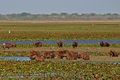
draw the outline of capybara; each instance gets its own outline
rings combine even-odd
[[[63,47],[63,42],[59,41],[60,42],[57,42],[58,47]]]
[[[35,56],[39,56],[40,57],[41,56],[39,51],[31,50],[33,51],[31,51],[29,56],[31,60],[34,60],[35,58]]]
[[[67,57],[67,54],[70,52],[67,50],[60,50],[62,51],[57,51],[56,53],[56,57],[60,59],[63,59],[63,57]]]
[[[54,58],[55,56],[54,51],[43,51],[42,54],[43,57],[46,58]]]
[[[11,43],[3,43],[3,47],[4,49],[6,48],[10,49],[8,48],[12,47]]]
[[[77,60],[79,57],[78,52],[70,51],[69,52],[67,55],[67,59],[70,60]]]
[[[105,42],[104,45],[105,47],[109,47],[111,45],[107,42]]]
[[[109,47],[111,45],[107,42],[102,42],[104,41],[100,42],[100,46],[103,47]]]
[[[86,60],[90,60],[90,58],[88,54],[86,53],[81,53],[80,55],[82,59]]]
[[[104,42],[102,42],[104,41],[100,42],[100,46],[103,47],[104,47]]]
[[[42,47],[42,42],[36,42],[38,43],[33,43],[33,45],[35,45],[37,47]]]
[[[74,41],[72,44],[72,47],[75,48],[78,46],[78,43]]]
[[[110,50],[110,52],[108,54],[113,57],[118,57],[118,53],[116,51],[112,50]]]
[[[18,45],[15,43],[10,43],[12,47],[16,47]]]
[[[36,55],[35,54],[34,58],[37,62],[38,61],[44,62],[44,58],[41,57]]]

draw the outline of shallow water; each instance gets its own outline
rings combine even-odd
[[[0,57],[0,60],[6,60],[19,61],[28,61],[32,60],[28,57]]]
[[[107,40],[55,40],[45,41],[41,41],[43,44],[55,44],[59,41],[61,41],[65,44],[72,44],[73,41],[79,42],[77,43],[80,44],[96,44],[102,41],[110,43],[113,43],[120,44],[120,39],[111,39]],[[40,41],[1,41],[0,40],[0,44],[3,44],[4,42],[8,43],[12,43],[23,44],[30,44],[35,43]]]
[[[10,61],[8,60],[13,61],[30,61],[32,60],[28,57],[0,57],[0,60]],[[120,64],[120,62],[106,62],[109,64]],[[96,64],[102,63],[102,62],[98,62],[94,61],[91,63]],[[63,63],[65,63],[64,60]],[[81,63],[81,62],[80,61],[80,63]],[[103,62],[103,63],[104,63],[105,62]]]
[[[32,74],[26,75],[19,74],[21,75],[16,75],[4,76],[0,76],[0,79],[11,78],[20,79],[21,78],[25,78],[26,77],[31,79],[32,77],[33,79],[36,78],[44,77],[51,76],[52,77],[57,75],[59,73],[36,73]],[[64,75],[62,73],[58,75]]]

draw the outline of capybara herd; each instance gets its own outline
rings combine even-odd
[[[29,56],[31,60],[35,60],[44,62],[44,59],[49,59],[56,58],[61,59],[72,60],[76,60],[81,58],[81,59],[85,60],[89,60],[90,58],[88,54],[86,53],[80,53],[73,51],[66,50],[52,51],[44,51],[38,52],[40,51],[33,51],[35,50],[31,51]],[[3,43],[3,47],[4,49],[7,48],[8,48],[8,49],[12,47],[16,47],[18,45],[15,43]],[[108,52],[109,55],[113,57],[118,57],[118,53],[116,51],[112,50],[109,51],[111,52]],[[100,42],[100,46],[103,47],[108,47],[111,45],[109,43],[105,42],[101,41],[103,42]],[[34,46],[38,47],[42,47],[42,42],[36,42],[38,43],[33,43]],[[57,41],[57,44],[59,48],[63,47],[63,42],[59,41],[58,43]],[[78,46],[78,43],[74,41],[73,43],[72,41],[72,47],[75,48]]]
[[[18,45],[15,43],[3,43],[3,47],[4,49],[7,48],[8,48],[8,49],[12,47],[16,47]],[[104,41],[100,42],[100,46],[103,47],[109,47],[111,45],[107,42],[102,42]],[[37,42],[32,44],[35,46],[36,47],[42,47],[42,42]],[[72,47],[74,48],[78,47],[78,43],[75,41],[72,42]],[[57,41],[57,44],[59,48],[63,47],[63,42],[59,41],[58,43]]]
[[[34,50],[32,51],[31,52],[29,56],[31,60],[34,60],[41,61],[41,62],[45,60],[43,59],[50,59],[55,58],[62,59],[66,58],[66,60],[76,60],[81,58],[81,59],[85,60],[89,60],[90,58],[88,54],[86,53],[82,53],[80,54],[77,52],[65,50],[57,51],[41,51],[43,52],[35,51]]]

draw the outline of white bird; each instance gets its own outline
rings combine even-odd
[[[9,35],[11,33],[10,29],[9,31]]]

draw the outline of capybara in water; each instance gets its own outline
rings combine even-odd
[[[57,43],[58,47],[63,47],[63,43],[60,41],[58,42]]]
[[[82,59],[86,60],[90,60],[90,58],[88,54],[86,53],[81,53],[80,55]]]
[[[73,48],[76,48],[78,45],[78,43],[74,41],[72,44]]]
[[[104,47],[104,42],[102,42],[104,41],[100,42],[100,46],[103,47]]]
[[[6,48],[10,49],[8,48],[12,47],[11,43],[3,43],[3,47],[4,49]]]
[[[111,45],[107,42],[105,42],[104,45],[105,47],[109,47]]]
[[[118,53],[116,51],[112,50],[110,50],[110,52],[108,54],[113,57],[118,57]]]
[[[43,53],[42,51],[42,56],[45,58],[54,58],[55,56],[54,51],[44,51]]]
[[[18,45],[15,43],[10,43],[12,47],[16,47]]]
[[[100,42],[100,46],[103,47],[109,47],[111,45],[107,42],[102,42],[104,41]]]
[[[42,42],[36,42],[38,43],[33,43],[33,45],[35,45],[37,47],[42,47]]]

